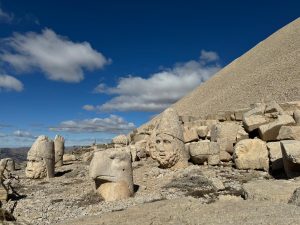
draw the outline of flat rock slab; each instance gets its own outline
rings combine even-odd
[[[136,224],[171,225],[191,224],[192,225],[222,225],[226,224],[231,225],[235,224],[252,225],[264,225],[299,224],[300,218],[300,211],[297,206],[280,203],[237,200],[226,200],[220,201],[210,204],[201,204],[198,200],[190,198],[178,198],[180,199],[166,200],[135,206],[122,211],[107,213],[100,216],[84,217],[83,218],[67,222],[63,222],[64,225],[102,225],[115,224],[132,225]]]
[[[280,203],[288,203],[294,192],[296,188],[300,187],[300,181],[288,180],[257,180],[255,181],[251,181],[247,183],[244,184],[243,187],[245,193],[245,197],[246,199],[262,201],[268,201]]]

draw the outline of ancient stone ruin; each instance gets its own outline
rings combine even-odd
[[[63,158],[65,146],[64,145],[65,141],[63,137],[59,135],[56,135],[54,141],[55,158],[55,167],[59,167],[63,165]]]
[[[129,153],[120,149],[108,149],[103,151],[98,151],[94,153],[94,156],[90,164],[89,172],[89,176],[94,180],[96,192],[100,195],[107,201],[113,201],[127,198],[133,195],[133,177],[131,161],[131,157]]]
[[[26,175],[28,178],[35,179],[43,178],[45,177],[50,178],[54,177],[55,173],[55,159],[54,142],[47,137],[43,135],[40,135],[36,140],[31,147],[28,153],[27,158]]]

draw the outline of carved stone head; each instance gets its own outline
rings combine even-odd
[[[47,137],[43,135],[40,135],[33,144],[28,153],[27,158],[27,164],[25,172],[25,175],[29,178],[35,179],[47,177],[48,178],[54,177],[55,165],[55,159],[54,144],[52,140],[51,140]]]
[[[129,144],[129,140],[127,136],[123,134],[119,135],[115,137],[112,139],[112,143],[113,143],[115,148],[122,147],[124,147],[128,145]]]
[[[54,141],[55,157],[55,166],[58,167],[62,166],[63,164],[63,160],[64,150],[65,146],[64,145],[65,141],[63,137],[59,135],[56,135]]]
[[[107,201],[112,201],[127,198],[133,195],[133,175],[131,161],[131,157],[129,153],[120,149],[108,149],[103,151],[98,151],[94,153],[94,156],[91,162],[89,170],[90,177],[95,181],[95,187],[97,192]]]
[[[152,135],[151,139],[154,143],[154,146],[149,148],[150,153],[151,157],[159,163],[161,168],[182,168],[187,166],[188,164],[189,155],[185,148],[183,140],[183,133],[179,118],[175,110],[170,108],[163,112],[161,119],[156,130]]]

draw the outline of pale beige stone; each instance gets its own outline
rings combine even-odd
[[[243,117],[244,113],[245,113],[251,110],[250,108],[243,108],[245,109],[241,109],[234,112],[235,120],[238,121],[242,121],[243,119]]]
[[[253,115],[249,116],[244,116],[243,119],[243,124],[245,128],[248,132],[250,132],[256,129],[260,126],[264,124],[266,124],[270,122],[270,118],[265,117],[267,116],[261,115]]]
[[[267,102],[266,108],[264,113],[266,114],[267,113],[279,113],[277,114],[281,115],[285,114],[284,110],[281,107],[276,101],[272,101],[268,103]]]
[[[224,162],[228,162],[231,161],[231,155],[226,151],[221,150],[220,153],[220,161]]]
[[[299,181],[287,180],[255,180],[244,184],[243,187],[245,193],[245,197],[247,200],[268,201],[276,202],[281,203],[288,203],[295,189],[300,186],[300,182]]]
[[[183,132],[182,127],[179,120],[177,112],[173,108],[169,108],[162,113],[161,118],[156,130],[153,132],[153,136],[150,140],[155,140],[155,145],[150,144],[151,147],[149,147],[151,157],[158,162],[161,168],[174,168],[174,169],[178,168],[187,167],[188,163],[189,155],[185,148],[184,141]]]
[[[184,139],[185,144],[186,143],[196,141],[200,140],[199,139],[198,134],[196,128],[194,128],[184,127],[183,135]]]
[[[63,164],[63,158],[65,146],[64,147],[65,142],[64,138],[62,136],[58,135],[56,135],[54,141],[55,158],[55,166],[58,167],[62,166]]]
[[[75,155],[71,154],[64,154],[63,157],[63,162],[67,162],[76,161],[77,159]]]
[[[232,153],[233,151],[233,146],[236,142],[237,135],[240,128],[240,126],[238,123],[234,122],[222,122],[224,123],[219,123],[215,125],[212,127],[210,137],[211,135],[211,141],[216,142],[219,144],[220,148],[220,150],[224,150],[229,152]]]
[[[272,170],[273,171],[283,169],[283,161],[282,156],[281,143],[279,142],[268,142],[267,145],[267,147],[269,151],[270,166]]]
[[[128,137],[126,135],[122,134],[120,135],[119,135],[115,137],[112,139],[112,143],[113,143],[115,147],[123,147],[128,145],[129,143]]]
[[[296,123],[296,125],[300,126],[300,110],[298,109],[299,110],[295,110],[293,114],[294,119]]]
[[[33,144],[28,153],[27,158],[28,162],[26,167],[25,174],[28,178],[34,179],[43,178],[45,177],[50,178],[54,177],[55,173],[55,157],[54,144],[52,140],[47,137],[43,135],[40,135]]]
[[[191,158],[191,161],[196,164],[202,164],[206,162],[207,162],[208,165],[215,165],[219,164],[220,160],[220,154],[219,156],[220,150],[219,145],[215,142],[199,141],[201,142],[192,143],[189,145],[189,149]]]
[[[239,140],[249,139],[249,135],[242,126],[239,126],[239,127],[236,138],[236,142],[241,141]]]
[[[246,139],[238,142],[235,146],[234,150],[233,159],[237,168],[240,169],[264,169],[262,170],[268,171],[269,167],[269,163],[268,152],[266,144],[264,141],[257,139]]]
[[[107,150],[95,152],[92,160],[90,165],[89,172],[90,177],[95,181],[95,188],[98,193],[107,201],[118,200],[126,198],[132,196],[134,192],[133,187],[133,174],[131,162],[131,155],[125,151],[121,149],[107,149]]]
[[[297,177],[300,176],[300,141],[290,140],[284,140],[286,141],[281,141],[282,153],[283,159],[283,163],[286,174],[289,178]]]
[[[208,132],[209,131],[208,126],[200,126],[196,128],[197,133],[199,137],[204,138],[207,136]]]
[[[284,124],[285,126],[295,124],[295,122],[293,118],[291,116],[287,115],[279,115],[277,119],[272,122],[259,126],[259,134],[261,139],[265,141],[274,141],[276,140],[280,129]]]
[[[279,133],[277,137],[277,140],[299,140],[300,142],[300,126],[282,126],[279,131]]]
[[[91,161],[93,157],[93,153],[95,152],[92,151],[84,153],[81,157],[81,160],[84,162],[90,162]]]
[[[0,164],[3,165],[5,165],[5,170],[9,171],[7,172],[11,172],[15,171],[15,161],[11,158],[4,158],[0,160]]]

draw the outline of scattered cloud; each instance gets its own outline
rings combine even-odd
[[[114,115],[110,115],[109,117],[105,118],[97,118],[81,120],[70,120],[61,122],[58,126],[49,128],[51,131],[55,131],[76,132],[74,133],[81,132],[90,132],[95,133],[93,132],[114,133],[126,133],[135,128],[135,126],[133,123],[127,122],[121,117]]]
[[[19,92],[23,90],[23,84],[17,79],[9,75],[0,75],[0,92],[1,90],[8,91],[15,91]]]
[[[85,105],[82,107],[82,108],[87,111],[91,111],[95,110],[95,107],[92,105],[87,105],[89,104]]]
[[[183,63],[177,63],[172,69],[165,69],[162,71],[151,75],[147,78],[136,76],[121,77],[118,83],[115,87],[108,87],[101,83],[94,90],[94,92],[107,94],[115,96],[111,100],[101,105],[95,106],[87,105],[83,107],[85,110],[110,111],[152,111],[159,112],[171,105],[198,86],[207,80],[221,68],[218,63],[219,57],[216,52],[202,50],[199,60],[193,60]]]
[[[10,13],[5,12],[1,7],[0,5],[0,22],[7,23],[11,23],[13,21],[14,17],[14,15]]]
[[[0,56],[1,60],[9,65],[18,72],[31,72],[35,70],[39,70],[43,72],[48,79],[57,81],[72,82],[74,83],[79,82],[84,79],[83,69],[92,70],[101,68],[110,63],[110,59],[105,58],[101,53],[93,49],[88,42],[77,43],[73,42],[67,38],[56,34],[53,30],[46,28],[41,33],[29,32],[24,34],[16,33],[10,38],[2,39],[2,44]]]
[[[17,137],[21,137],[26,138],[34,139],[37,137],[33,135],[29,132],[27,131],[17,130],[13,132],[13,136]]]
[[[215,52],[211,51],[201,50],[200,60],[206,63],[218,61],[216,60],[219,60],[219,55]]]

